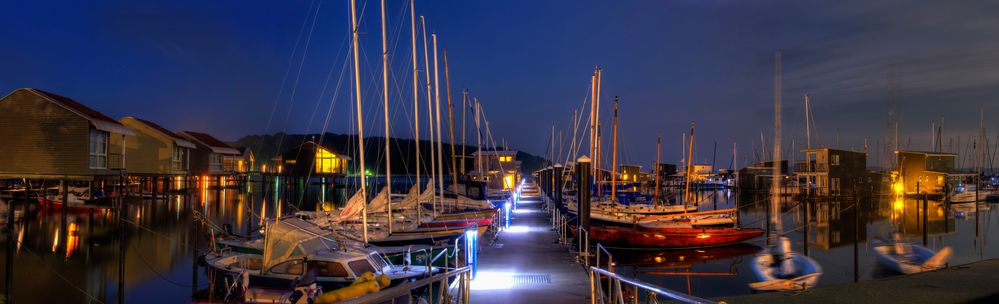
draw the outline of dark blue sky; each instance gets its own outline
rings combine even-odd
[[[506,138],[512,147],[538,154],[544,153],[552,123],[567,131],[573,107],[578,107],[587,93],[590,73],[597,64],[604,68],[603,102],[607,127],[612,96],[621,96],[621,162],[647,164],[655,158],[655,132],[663,132],[665,162],[680,159],[681,133],[697,120],[697,161],[711,162],[711,144],[719,142],[719,166],[728,167],[732,142],[739,143],[739,162],[754,159],[752,147],[759,147],[761,129],[772,138],[773,50],[784,50],[785,151],[804,146],[802,95],[811,93],[817,128],[813,145],[835,145],[862,150],[865,136],[874,147],[886,133],[889,67],[895,65],[896,96],[904,145],[910,137],[912,149],[928,149],[930,123],[946,116],[945,138],[975,134],[978,107],[986,106],[986,127],[996,130],[999,95],[999,4],[992,2],[888,1],[417,1],[417,14],[427,16],[428,27],[439,34],[440,47],[449,49],[453,101],[460,103],[460,89],[466,87],[483,102],[496,138]],[[37,87],[71,97],[114,117],[132,115],[156,121],[169,128],[201,130],[231,141],[248,134],[321,131],[330,108],[327,132],[354,133],[349,62],[349,1],[192,1],[165,2],[139,1],[23,1],[5,4],[5,18],[0,19],[0,90],[7,92],[19,87]],[[408,2],[389,1],[392,136],[413,137]],[[362,84],[367,134],[382,134],[379,1],[362,2]],[[425,107],[425,92],[421,91],[421,106]]]

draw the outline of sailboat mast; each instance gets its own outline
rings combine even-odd
[[[366,170],[365,165],[365,156],[363,138],[363,120],[361,94],[361,88],[359,76],[358,29],[356,13],[356,0],[351,0],[351,13],[353,33],[352,43],[353,53],[354,76],[355,88],[358,137],[358,146],[360,174],[360,187],[361,197],[366,200],[366,181],[365,174]],[[363,240],[366,244],[368,240],[367,225],[367,204],[365,203],[362,207]]]
[[[425,68],[426,84],[427,90],[427,105],[429,118],[432,122],[433,117],[432,97],[430,73],[428,44],[426,34],[427,34],[424,15],[420,17],[422,28]],[[434,146],[431,139],[431,170],[430,168],[431,180],[436,184],[436,170],[434,170],[436,162]],[[431,200],[434,216],[438,215],[437,204],[437,196],[433,195]],[[433,138],[433,124],[429,122],[431,138]]]
[[[466,169],[466,138],[465,133],[466,125],[466,115],[468,107],[467,102],[468,92],[467,88],[463,90],[462,97],[462,105],[461,134],[461,144],[462,148],[461,159],[461,173],[467,176],[468,171]]]
[[[434,64],[434,76],[435,106],[435,117],[436,123],[435,123],[437,147],[437,162],[438,194],[441,197],[442,205],[444,192],[443,187],[443,160],[442,156],[443,152],[442,139],[440,128],[440,105],[439,82],[438,54],[437,51],[437,37],[435,33],[432,33]]]
[[[451,98],[449,74],[449,68],[446,50],[444,47],[443,53],[445,66],[445,73],[447,101],[449,124],[451,159],[453,189],[457,194],[458,188],[458,176],[456,163],[455,142],[454,138],[453,109]],[[457,197],[455,203],[457,205]]]
[[[617,144],[618,122],[618,98],[619,97],[615,96],[614,104],[613,121],[613,132],[612,139],[613,143],[612,154],[612,179],[611,202],[615,202],[617,199],[617,176],[618,172],[617,161]]]
[[[811,125],[810,120],[810,107],[809,96],[807,93],[804,98],[805,98],[805,111],[806,133],[806,149],[810,149],[811,148],[810,141],[810,129]],[[810,169],[810,164],[809,167]]]
[[[389,120],[389,108],[388,85],[388,59],[385,0],[381,0],[382,45],[383,51],[382,55],[383,67],[383,98],[384,116],[385,138],[385,157],[386,167],[385,171],[386,177],[386,199],[388,220],[387,227],[390,234],[393,229],[393,221],[391,203],[391,187],[392,183],[391,178],[390,131]]]
[[[661,156],[661,132],[657,134],[657,156],[654,170],[655,172],[655,204],[658,205],[660,204],[660,178],[661,174],[660,170]]]
[[[597,110],[596,105],[597,101],[597,73],[595,70],[591,78],[591,97],[590,130],[590,156],[595,159],[596,155],[596,114]],[[597,175],[597,170],[595,166],[591,166],[591,175],[596,181]]]
[[[415,0],[411,0],[411,40],[412,54],[413,76],[413,110],[415,118],[415,140],[416,146],[415,150],[416,160],[415,164],[416,172],[416,193],[418,194],[417,203],[417,225],[421,224],[422,218],[422,207],[420,207],[419,196],[422,187],[421,182],[421,146],[420,141],[419,120],[418,85],[418,66],[416,38]]]
[[[775,236],[779,235],[782,228],[780,224],[780,205],[779,205],[782,169],[781,166],[781,139],[782,135],[781,122],[781,94],[782,90],[781,77],[781,51],[775,52],[775,89],[774,112],[774,136],[773,159],[773,172],[771,190],[772,193],[771,218],[775,226],[774,229]]]
[[[690,190],[691,176],[693,171],[692,168],[692,155],[694,139],[695,122],[692,120],[691,125],[690,139],[688,145],[688,149],[686,162],[685,175],[685,184],[684,209],[684,213],[687,213],[686,207],[688,202],[690,198]]]
[[[477,97],[473,97],[474,107],[474,122],[476,127],[477,135],[477,150],[476,163],[477,175],[480,179],[484,179],[483,170],[482,158],[483,156],[482,145],[481,116],[481,108]]]

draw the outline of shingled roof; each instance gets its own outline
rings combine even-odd
[[[90,121],[95,128],[104,131],[128,135],[134,135],[134,133],[128,128],[111,118],[72,99],[60,95],[34,88],[23,88],[17,90],[26,90],[60,106]]]
[[[191,131],[180,131],[178,134],[210,148],[213,153],[228,154],[237,155],[241,153],[236,149],[210,135],[209,134]]]
[[[122,120],[131,119],[156,131],[161,133],[161,134],[171,138],[176,145],[193,149],[197,147],[192,143],[181,136],[157,124],[150,121],[134,117],[129,116],[122,118]]]

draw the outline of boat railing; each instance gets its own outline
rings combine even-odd
[[[596,267],[589,267],[591,299],[591,304],[602,303],[600,304],[612,303],[616,304],[635,303],[643,302],[648,303],[658,303],[660,297],[665,297],[672,300],[687,303],[719,303],[713,301],[689,295],[644,282],[637,279],[627,278],[619,275],[613,272]],[[642,296],[646,297],[644,301],[639,301]],[[625,295],[625,290],[629,290],[629,294]]]
[[[426,302],[431,304],[438,303],[459,303],[468,304],[470,296],[471,267],[466,266],[449,272],[436,274],[419,280],[411,281],[370,294],[337,303],[355,304],[368,303],[408,303],[421,302],[416,299],[422,294],[429,295]],[[434,292],[435,288],[438,292]]]
[[[606,257],[606,269],[611,272],[614,272],[614,263],[612,254],[600,243],[596,243],[596,250],[595,255],[596,253],[595,261],[594,263],[596,268],[601,268],[601,251]]]

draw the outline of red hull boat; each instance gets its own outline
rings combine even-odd
[[[481,227],[491,225],[493,218],[476,218],[474,219],[467,219],[445,220],[437,220],[429,222],[422,223],[418,226],[421,228],[437,227],[454,228],[462,228],[474,225]]]
[[[84,204],[77,204],[71,203],[67,208],[67,213],[87,213],[92,209],[96,211],[102,211],[110,208],[111,207],[106,205]],[[49,212],[61,212],[64,204],[61,201],[45,199],[46,198],[40,198],[38,200],[43,209]]]
[[[623,227],[591,226],[589,233],[591,240],[602,243],[607,246],[622,247],[682,248],[709,247],[739,243],[763,235],[765,230],[753,228],[672,228],[650,229],[639,229]]]

